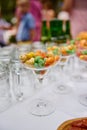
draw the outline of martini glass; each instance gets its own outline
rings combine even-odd
[[[80,64],[84,67],[80,68],[82,69],[80,72],[80,76],[83,81],[86,81],[84,82],[85,88],[83,88],[85,92],[79,96],[79,100],[80,104],[85,105],[83,106],[87,106],[87,83],[86,85],[87,81],[87,61],[81,60],[79,59]],[[83,87],[83,86],[82,85],[82,87]]]
[[[69,93],[71,90],[70,83],[69,85],[68,75],[67,77],[68,73],[68,70],[66,74],[64,70],[65,69],[65,65],[69,70],[69,66],[70,67],[68,63],[70,62],[70,61],[74,56],[75,51],[74,50],[70,53],[69,51],[69,54],[64,55],[62,52],[61,56],[61,60],[60,63],[58,67],[60,67],[60,81],[57,82],[56,88],[55,92],[56,90],[56,93],[65,94]],[[66,45],[63,46],[68,47]],[[70,49],[70,51],[71,51],[71,50]]]
[[[79,56],[87,50],[83,49],[79,49],[78,47],[76,54],[76,56],[74,58],[75,65],[73,71],[73,73],[71,75],[73,81],[78,82],[86,81],[87,79],[87,68],[86,61],[82,60],[80,60]]]
[[[56,83],[56,87],[55,91],[56,93],[65,94],[69,93],[71,90],[71,89],[68,83],[66,83],[67,81],[64,70],[64,68],[67,64],[69,60],[70,57],[68,56],[61,56],[61,60],[59,66],[57,67],[60,67],[60,80]]]
[[[38,99],[36,99],[31,102],[30,107],[30,112],[32,115],[39,116],[47,116],[51,114],[55,111],[55,107],[53,103],[51,101],[40,98]],[[25,68],[31,70],[32,70],[32,71],[36,76],[40,84],[40,86],[42,86],[43,80],[45,76],[48,72],[53,66],[58,64],[58,62],[57,62],[52,66],[40,68],[34,68],[30,66],[24,65]]]

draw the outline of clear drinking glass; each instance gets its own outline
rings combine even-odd
[[[69,93],[71,90],[71,88],[67,82],[68,82],[68,76],[65,72],[64,70],[65,66],[69,66],[67,65],[70,59],[70,56],[61,56],[61,60],[58,66],[59,69],[60,67],[59,71],[60,70],[59,74],[59,78],[55,85],[56,86],[55,91],[56,93],[65,94]]]
[[[0,51],[0,61],[1,61],[8,65],[10,62],[11,58],[12,58],[15,47],[16,46],[9,46],[7,47],[1,48]]]
[[[81,81],[80,82],[83,82],[83,86],[82,87],[83,87],[82,94],[80,94],[80,96],[79,96],[79,101],[82,105],[87,106],[87,61],[81,60],[79,59],[79,62],[81,64],[81,67],[80,67],[80,73],[79,73],[79,76]],[[84,86],[84,87],[83,86]]]
[[[51,114],[55,111],[55,107],[53,103],[50,101],[43,98],[39,98],[41,99],[36,99],[32,101],[29,107],[31,108],[29,109],[31,114],[37,116],[47,116]],[[26,65],[24,65],[25,68],[29,70],[33,70],[32,71],[36,76],[39,82],[40,86],[42,86],[43,80],[46,75],[48,72],[52,67],[53,66],[48,67],[38,68],[33,68]]]
[[[0,112],[2,112],[9,108],[11,104],[11,96],[10,91],[9,78],[9,74],[8,70],[2,61],[1,63],[0,61]]]
[[[18,45],[15,49],[15,50],[14,54],[11,60],[10,68],[11,72],[10,71],[12,82],[11,81],[12,86],[14,95],[17,101],[23,101],[21,100],[28,98],[26,97],[32,96],[34,91],[34,87],[30,87],[33,86],[34,86],[34,84],[32,80],[33,79],[32,76],[33,78],[32,74],[33,75],[31,71],[25,69],[22,65],[19,60],[19,55],[23,54],[30,51],[30,45],[20,45],[20,49]]]
[[[30,52],[31,48],[32,50],[32,45],[30,44],[19,44],[16,49],[18,49],[16,50],[20,53],[18,54],[22,54],[26,52]]]
[[[74,68],[72,70],[71,77],[72,81],[77,82],[83,82],[87,80],[87,68],[86,61],[82,60],[80,60],[79,55],[80,57],[81,53],[84,53],[82,52],[86,50],[83,49],[77,49],[76,56],[74,58]]]
[[[33,42],[32,47],[32,51],[43,50],[45,51],[46,49],[45,45],[41,42],[37,41],[38,42]]]
[[[75,52],[76,50],[74,45],[72,45],[62,44],[60,47],[61,59],[60,63],[58,67],[60,67],[60,74],[59,72],[60,76],[59,74],[60,78],[60,81],[57,81],[56,86],[55,84],[56,88],[55,91],[56,93],[65,94],[69,93],[71,90],[71,88],[69,84],[70,79],[69,81],[69,75],[71,74],[67,73],[70,71],[68,71],[70,68],[71,63],[69,62],[72,62],[73,56],[74,58]],[[65,69],[65,68],[68,68],[66,72]]]
[[[29,107],[29,110],[32,115],[39,116],[47,116],[54,112],[55,108],[54,104],[50,101],[47,99],[47,100],[43,98],[38,98],[40,99],[36,99],[32,101]],[[55,61],[57,63],[53,63],[55,64],[48,66],[50,67],[41,67],[43,68],[40,67],[36,68],[38,67],[33,67],[22,63],[23,67],[24,68],[28,71],[32,71],[32,72],[35,76],[38,81],[39,81],[39,86],[38,84],[34,84],[36,85],[36,88],[38,88],[38,85],[41,89],[42,87],[43,81],[45,76],[46,76],[48,72],[52,67],[57,65],[59,63]],[[35,81],[35,78],[33,78],[33,81]]]
[[[29,70],[28,70],[22,66],[22,64],[18,61],[12,61],[11,66],[11,71],[12,83],[12,87],[14,95],[17,101],[21,101],[33,95],[34,91],[34,87],[33,78],[34,78],[32,72]]]
[[[76,58],[76,66],[73,72],[72,78],[74,79],[74,82],[78,88],[79,87],[81,88],[76,91],[79,92],[79,101],[82,105],[87,106],[87,49],[80,49],[82,48],[78,49],[80,48],[77,49]]]

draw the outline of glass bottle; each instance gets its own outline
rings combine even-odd
[[[62,20],[58,20],[58,41],[56,42],[61,43],[65,43],[66,42],[65,37],[64,29],[65,31],[64,21]]]
[[[68,19],[66,22],[65,20],[66,26],[65,34],[66,40],[70,40],[71,38],[70,25],[70,21]]]
[[[58,33],[58,20],[56,19],[54,19],[50,21],[50,27],[51,39],[52,42],[56,42],[57,41]]]
[[[47,27],[47,22],[48,21],[44,20],[42,22],[42,34],[41,39],[42,43],[46,43],[49,39],[49,31]]]

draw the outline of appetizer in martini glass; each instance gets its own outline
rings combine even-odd
[[[54,66],[57,65],[60,60],[60,58],[59,54],[50,53],[47,51],[48,52],[44,52],[39,50],[35,52],[32,52],[26,53],[20,56],[20,59],[24,67],[28,69],[33,71],[33,72],[36,76],[39,81],[40,85],[42,85],[43,80],[49,69],[50,69]],[[40,99],[36,99],[33,101],[32,102],[30,105],[30,110],[31,114],[38,116],[45,116],[49,115],[54,112],[55,108],[52,102],[41,98]]]
[[[69,83],[68,85],[66,81],[65,81],[67,76],[65,75],[64,68],[66,64],[67,66],[68,61],[72,59],[70,58],[73,58],[75,54],[76,49],[74,45],[65,45],[61,47],[60,46],[61,57],[60,64],[59,62],[60,68],[60,74],[61,76],[59,77],[63,77],[59,80],[61,81],[57,84],[56,92],[62,94],[66,94],[70,92],[71,90],[71,86],[70,88]]]
[[[87,83],[87,49],[81,49],[83,50],[79,50],[77,53],[77,55],[79,62],[79,64],[82,66],[79,74],[80,80],[86,81]],[[81,104],[85,105],[86,107],[87,105],[87,92],[81,95],[80,96],[79,100]],[[87,90],[87,89],[85,90],[86,92]]]

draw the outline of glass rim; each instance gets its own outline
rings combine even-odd
[[[61,60],[61,56],[60,59],[55,63],[47,67],[37,68],[31,67],[25,64],[24,65],[21,61],[22,66],[27,69],[37,71],[42,71],[50,69],[55,66],[59,64]]]
[[[84,63],[84,65],[87,65],[87,61],[83,60],[82,60],[77,56],[76,56],[81,63]]]
[[[70,58],[75,56],[75,54],[69,54],[71,55],[67,55],[65,56],[61,55],[61,58]]]

